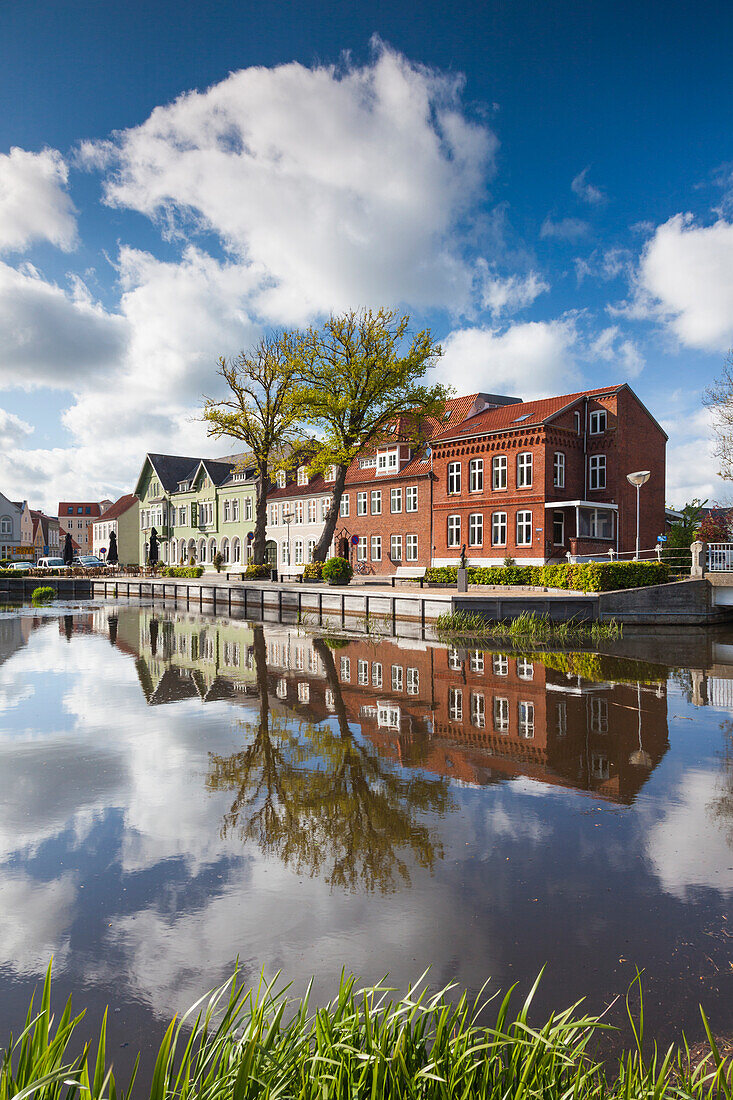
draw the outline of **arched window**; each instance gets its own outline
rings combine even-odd
[[[209,542],[208,553],[208,559],[210,563],[213,563],[217,552],[217,543],[215,538],[211,538]]]
[[[241,546],[239,538],[235,537],[232,541],[232,563],[240,563],[241,557]]]
[[[197,556],[196,545],[195,540],[191,539],[188,544],[188,557],[189,561],[192,557],[196,562]]]
[[[170,563],[174,565],[177,561],[177,544],[175,539],[170,540]]]
[[[229,564],[230,558],[230,544],[228,538],[223,538],[221,544],[220,548],[224,564]]]
[[[199,540],[198,549],[198,562],[202,564],[206,563],[206,542],[203,538]]]

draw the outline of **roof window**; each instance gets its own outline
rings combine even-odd
[[[512,423],[519,423],[524,421],[530,418],[532,414],[528,413],[515,419]]]
[[[447,422],[450,418],[452,414],[452,409],[446,409],[443,415],[443,420]]]

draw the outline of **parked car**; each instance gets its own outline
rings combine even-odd
[[[38,560],[36,568],[41,569],[62,569],[67,568],[62,557],[45,557]]]
[[[14,571],[23,572],[29,571],[33,568],[33,564],[27,561],[18,561],[10,564],[9,568]]]
[[[93,555],[77,555],[72,560],[72,565],[87,568],[96,568],[103,567],[105,563],[99,558]]]

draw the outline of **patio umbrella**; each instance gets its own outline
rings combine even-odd
[[[151,530],[148,553],[148,560],[150,565],[155,565],[158,561],[158,538],[156,529],[153,527]]]
[[[72,544],[70,532],[67,532],[65,538],[63,553],[63,560],[65,565],[70,565],[73,559],[74,554]]]
[[[109,547],[107,558],[107,564],[118,564],[118,553],[116,533],[113,530],[110,534]]]
[[[70,642],[72,637],[73,631],[73,615],[64,615],[64,631],[66,638],[67,642]]]
[[[118,616],[109,616],[108,620],[109,634],[109,640],[111,645],[116,645],[117,638]]]
[[[153,657],[157,657],[157,648],[159,624],[157,619],[152,619],[150,623],[149,633],[150,637],[151,653]]]

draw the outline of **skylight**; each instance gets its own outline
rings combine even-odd
[[[450,418],[452,414],[452,409],[448,409],[444,412],[443,417],[443,421],[448,421]]]
[[[515,419],[512,423],[518,423],[526,420],[530,418],[532,414],[528,413],[527,413]]]

